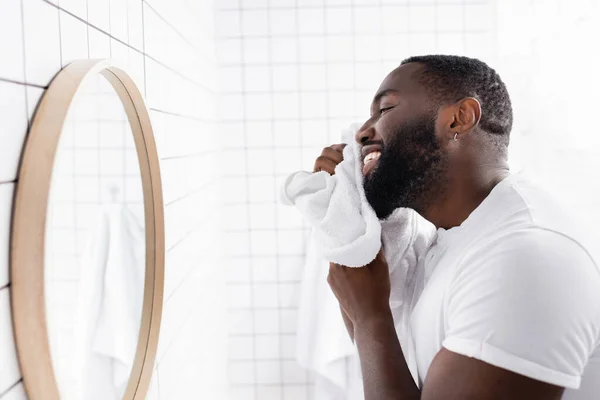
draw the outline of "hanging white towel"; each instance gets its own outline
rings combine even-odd
[[[382,246],[389,266],[391,286],[390,305],[393,312],[399,338],[413,377],[417,383],[417,372],[414,357],[409,357],[413,352],[408,324],[415,284],[417,263],[426,252],[436,229],[411,209],[399,208],[384,221],[379,221],[365,197],[363,186],[363,176],[360,167],[360,145],[354,141],[354,135],[360,124],[354,124],[343,132],[342,141],[348,145],[344,149],[344,160],[337,167],[333,176],[325,172],[314,173],[300,171],[288,176],[282,188],[281,199],[284,204],[294,205],[312,226],[312,231],[308,246],[299,312],[297,347],[297,359],[302,366],[316,373],[338,388],[337,392],[327,385],[328,399],[362,399],[362,385],[357,351],[350,341],[340,312],[339,305],[326,282],[329,262],[355,267],[363,266],[373,260]]]
[[[304,273],[301,288],[297,329],[296,354],[297,361],[303,368],[312,371],[316,374],[316,397],[324,400],[347,399],[346,392],[349,387],[349,373],[347,365],[350,358],[355,356],[356,352],[348,334],[340,310],[339,303],[330,289],[327,280],[329,264],[316,249],[313,229],[307,247]]]
[[[142,309],[145,271],[145,237],[144,228],[132,213],[123,205],[113,205],[104,211],[83,255],[81,266],[80,298],[76,337],[80,340],[76,344],[77,364],[81,371],[81,398],[88,400],[120,400],[127,386],[137,346]]]

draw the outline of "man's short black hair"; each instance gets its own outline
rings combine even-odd
[[[433,101],[440,105],[454,102],[466,97],[473,97],[480,101],[482,112],[479,128],[494,136],[495,142],[507,146],[509,142],[509,137],[513,121],[511,101],[506,87],[496,71],[480,60],[461,56],[445,55],[427,55],[425,56],[415,56],[404,60],[401,64],[414,63],[419,63],[425,66],[418,81],[425,86]]]

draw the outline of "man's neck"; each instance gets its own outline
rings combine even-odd
[[[449,229],[461,225],[484,200],[490,194],[494,187],[510,174],[509,167],[505,162],[493,165],[479,165],[478,168],[463,168],[459,170],[455,170],[448,180],[448,186],[439,200],[435,202],[426,211],[423,216],[438,228]]]

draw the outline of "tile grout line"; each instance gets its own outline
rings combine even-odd
[[[194,44],[190,42],[188,38],[182,33],[169,21],[161,14],[149,3],[145,0],[141,0],[148,8],[154,12],[154,14],[173,30],[184,42],[194,50],[197,55],[206,56],[203,51],[197,48]]]
[[[23,82],[11,79],[5,78],[0,77],[0,82],[12,83],[13,84],[22,85],[28,87],[33,87],[46,90],[49,87],[47,86],[31,83]]]
[[[23,378],[19,378],[19,380],[14,383],[1,393],[0,394],[0,399],[7,395],[16,387],[21,383],[23,382]]]
[[[205,85],[190,78],[184,75],[180,72],[154,57],[139,50],[133,47],[116,37],[112,36],[112,34],[92,24],[88,23],[80,17],[47,0],[40,0],[63,12],[84,23],[113,39],[109,42],[111,50],[111,58],[112,56],[112,40],[113,40],[147,57],[172,73],[180,77],[186,81],[200,87],[204,90],[210,93],[215,93],[215,91]],[[60,32],[60,13],[59,15],[59,34]],[[62,55],[61,57],[61,66],[62,64]]]

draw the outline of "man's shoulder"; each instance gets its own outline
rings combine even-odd
[[[524,175],[518,174],[511,177],[498,195],[489,211],[490,215],[488,223],[480,226],[480,233],[476,234],[479,244],[495,240],[497,244],[501,244],[516,235],[527,241],[542,241],[538,247],[543,247],[544,242],[549,236],[553,243],[561,244],[571,242],[576,243],[588,252],[592,250],[590,238],[593,237],[583,222],[578,219],[573,212],[554,195]]]

